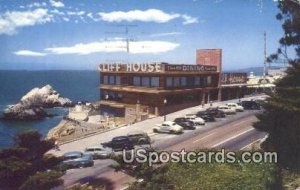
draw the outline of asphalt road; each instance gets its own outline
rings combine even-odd
[[[154,141],[153,146],[158,149],[163,150],[180,150],[184,148],[186,150],[193,150],[201,148],[213,148],[217,149],[224,148],[228,150],[240,150],[258,140],[263,138],[266,134],[256,131],[252,126],[253,122],[257,121],[255,115],[259,111],[247,111],[229,116],[223,119],[217,119],[217,122],[208,123],[204,126],[197,127],[197,130],[187,130],[181,135],[162,134],[152,133],[153,121],[149,120],[147,125],[147,121],[143,124],[143,128]],[[78,169],[74,169],[68,170],[66,174],[63,176],[64,182],[64,186],[68,186],[75,183],[84,183],[88,182],[105,184],[108,189],[121,189],[126,187],[126,183],[134,182],[133,178],[121,172],[116,173],[109,165],[115,163],[111,160],[96,160],[93,167]],[[125,127],[114,132],[114,136],[120,135],[128,132],[129,129]],[[86,142],[77,147],[77,151],[84,147],[89,143],[88,139],[82,139]],[[62,153],[69,149],[70,145],[66,144],[62,149]],[[178,113],[174,116],[169,116],[169,119],[173,119],[173,117],[178,117]],[[111,136],[107,135],[107,137],[103,142],[112,138]],[[74,142],[71,146],[75,146],[79,142]],[[104,139],[97,139],[98,142],[102,140]],[[90,140],[90,145],[94,141]]]

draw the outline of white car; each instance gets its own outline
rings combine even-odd
[[[236,112],[243,112],[244,110],[243,106],[241,106],[236,103],[227,103],[226,105],[231,108],[236,110]]]
[[[185,118],[188,119],[188,120],[193,122],[195,126],[196,125],[205,125],[205,120],[200,117],[198,117],[195,115],[186,115]]]
[[[108,147],[104,147],[101,145],[95,145],[93,146],[87,147],[84,152],[84,153],[92,156],[94,160],[95,159],[101,159],[110,158],[113,152],[113,150],[112,149]]]
[[[153,132],[162,132],[166,133],[179,134],[183,132],[183,127],[182,127],[174,122],[172,121],[166,121],[161,124],[157,124],[157,126],[153,128]]]
[[[219,108],[217,109],[224,111],[224,113],[228,115],[231,114],[236,114],[236,110],[234,108],[230,108],[230,107],[226,105],[222,105],[217,107]]]

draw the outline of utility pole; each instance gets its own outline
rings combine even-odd
[[[137,25],[121,24],[119,25],[115,25],[113,26],[119,27],[123,27],[125,28],[125,32],[106,32],[106,34],[119,34],[127,36],[122,40],[127,44],[124,46],[120,46],[120,48],[122,48],[126,49],[126,52],[129,53],[130,53],[130,42],[135,40],[129,38],[129,27],[137,27]]]
[[[266,47],[267,49],[266,40],[266,32],[264,32],[264,67],[263,76],[265,77],[267,74],[268,76],[267,71],[267,53],[266,50],[267,52]]]

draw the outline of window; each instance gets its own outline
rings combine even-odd
[[[111,85],[115,84],[115,75],[114,77],[113,75],[109,77],[109,84]]]
[[[120,85],[121,83],[120,76],[116,76],[116,80],[115,83],[116,85]]]
[[[186,86],[187,84],[187,77],[181,77],[181,86]]]
[[[121,81],[122,83],[122,85],[128,85],[128,81],[129,81],[127,76],[123,76]]]
[[[173,86],[172,81],[172,77],[167,77],[166,80],[166,86],[168,87],[172,87]]]
[[[194,84],[195,86],[199,86],[200,84],[200,77],[195,77]]]
[[[159,87],[159,77],[151,77],[151,87]]]
[[[212,81],[212,77],[211,76],[207,76],[207,85],[211,85]]]
[[[194,84],[194,77],[187,77],[187,85],[189,86],[193,86]]]
[[[180,86],[180,77],[174,77],[174,87],[176,87]]]
[[[142,77],[142,86],[147,87],[151,86],[150,85],[150,78],[148,77]]]
[[[133,79],[133,85],[136,86],[140,86],[140,77],[138,76],[134,76]]]
[[[203,77],[203,85],[206,86],[207,84],[207,77]]]
[[[108,77],[109,76],[105,75],[103,77],[103,84],[108,84]]]

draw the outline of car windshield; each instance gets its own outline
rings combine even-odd
[[[79,158],[79,156],[68,156],[64,157],[64,160],[71,160]]]

